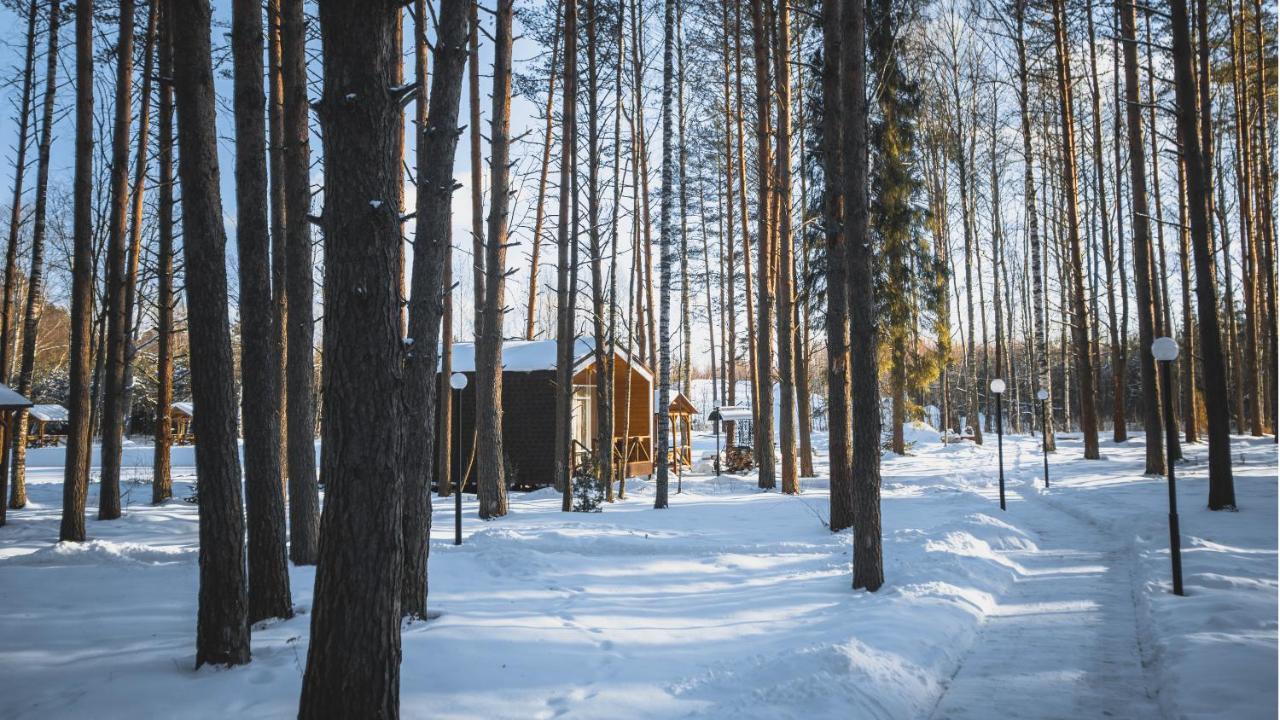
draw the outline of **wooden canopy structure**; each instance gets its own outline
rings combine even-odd
[[[12,436],[11,434],[14,428],[14,414],[18,410],[32,407],[32,402],[6,385],[0,384],[0,443],[6,443],[5,448]]]
[[[170,408],[169,417],[171,424],[171,436],[173,445],[191,445],[195,443],[196,437],[193,429],[194,411],[192,402],[174,402]]]
[[[504,341],[503,350],[502,426],[508,483],[514,487],[537,488],[554,484],[555,441],[556,340],[539,341]],[[615,346],[611,350],[615,391],[613,413],[615,460],[628,478],[651,474],[654,466],[653,433],[653,373]],[[580,338],[575,341],[574,360],[571,448],[577,458],[597,450],[597,420],[600,411],[595,389],[597,363],[592,338]],[[476,411],[474,343],[453,343],[452,371],[468,376],[467,387],[454,392],[454,449],[460,443],[462,472],[467,473],[467,483],[474,475],[472,460]]]
[[[669,464],[678,472],[692,468],[692,422],[698,411],[690,399],[682,393],[674,390],[670,395],[668,410],[670,430]],[[654,406],[658,406],[658,396],[655,391]],[[661,417],[655,417],[655,422],[659,422]]]
[[[50,426],[64,430],[70,419],[69,412],[65,407],[55,404],[34,404],[28,412],[28,431],[26,442],[28,448],[36,447],[59,446],[64,438],[66,433],[49,433]]]

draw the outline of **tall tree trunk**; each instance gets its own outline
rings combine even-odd
[[[277,381],[280,420],[277,424],[279,433],[282,491],[287,497],[288,487],[287,361],[288,327],[286,245],[286,200],[284,150],[285,138],[281,0],[267,0],[266,7],[267,18],[268,94],[268,162],[271,200],[270,215],[273,315],[276,325],[270,362],[276,374]]]
[[[1124,58],[1124,75],[1132,199],[1132,220],[1139,336],[1139,363],[1142,381],[1144,433],[1145,437],[1146,475],[1162,474],[1165,469],[1161,431],[1160,400],[1157,388],[1157,370],[1150,348],[1154,339],[1155,311],[1152,301],[1153,266],[1147,190],[1146,160],[1143,136],[1141,101],[1139,89],[1136,30],[1136,8],[1131,4],[1120,4],[1118,8]]]
[[[237,665],[249,662],[249,634],[244,543],[244,524],[237,441],[232,352],[228,323],[226,275],[220,272],[192,272],[187,278],[192,385],[195,413],[200,419],[200,451],[195,461],[199,483],[200,575],[196,652],[196,664]],[[179,126],[179,173],[183,189],[184,254],[187,268],[221,268],[225,266],[225,244],[217,151],[216,116],[210,38],[210,10],[208,2],[173,2],[174,83]]]
[[[570,245],[578,240],[572,234],[573,196],[577,136],[576,120],[578,53],[577,1],[570,1],[565,5],[565,26],[564,91],[562,113],[562,146],[559,173],[559,199],[557,242],[557,334],[554,482],[562,491],[562,511],[570,511],[572,507],[572,420],[574,347],[576,343],[573,310],[575,289],[570,284]]]
[[[427,96],[427,0],[416,0],[414,38],[418,91],[415,121],[417,180],[414,253],[405,368],[405,389],[402,402],[405,499],[402,527],[404,549],[401,612],[405,617],[427,618],[429,536],[433,518],[429,486],[434,475],[443,489],[447,480],[447,466],[435,473],[436,439],[447,437],[449,413],[438,399],[449,402],[441,393],[448,384],[448,362],[444,363],[438,381],[436,369],[441,345],[441,322],[447,317],[446,298],[451,294],[449,276],[452,195],[456,187],[453,171],[460,129],[458,125],[463,76],[467,58],[468,4],[465,0],[451,0],[441,3],[434,49],[435,70]],[[441,410],[441,433],[436,432],[437,409]],[[448,349],[451,339],[445,336],[443,345]],[[447,453],[438,453],[442,463]]]
[[[402,564],[403,448],[401,393],[406,352],[400,329],[400,221],[396,206],[403,180],[398,154],[402,99],[396,82],[401,50],[396,43],[401,3],[379,2],[357,5],[337,0],[319,2],[319,18],[326,69],[318,112],[323,130],[325,271],[323,353],[325,368],[322,443],[333,448],[321,456],[326,489],[309,649],[298,717],[398,717]],[[384,424],[368,422],[374,416],[385,418]]]
[[[134,0],[121,0],[119,11],[119,35],[116,49],[117,63],[110,190],[110,216],[107,229],[106,296],[107,333],[104,344],[105,372],[103,387],[100,491],[98,519],[107,520],[120,518],[120,472],[122,443],[125,348],[128,322],[125,305],[125,273],[127,220],[129,201],[128,173],[130,128],[132,113],[134,14]]]
[[[601,52],[598,41],[598,8],[595,0],[586,0],[587,103],[587,176],[588,234],[591,274],[592,320],[595,364],[594,380],[596,397],[596,425],[595,476],[608,485],[607,496],[612,499],[610,478],[613,464],[613,411],[611,392],[613,381],[613,354],[612,338],[607,335],[605,282],[601,220],[600,156],[602,149],[600,124],[601,106],[599,99],[600,85],[598,56]],[[576,113],[573,130],[569,137],[576,140]],[[571,375],[573,367],[565,366],[564,371]]]
[[[805,67],[803,60],[806,30],[807,25],[802,25],[799,31],[793,60],[797,67],[797,84],[802,94],[796,105],[797,120],[800,136],[800,156],[799,160],[801,217],[800,250],[800,271],[795,287],[796,302],[794,363],[797,401],[800,477],[814,477],[812,438],[812,399],[810,379],[810,355],[809,344],[811,321],[811,287],[809,265],[809,224],[814,220],[809,198],[808,144],[806,140],[806,132],[809,128],[805,113],[806,99],[803,92],[806,86]],[[794,263],[791,272],[796,278]]]
[[[36,47],[37,43],[36,24],[39,13],[39,0],[32,0],[27,8],[28,18],[26,34],[26,48],[23,66],[21,99],[17,109],[19,130],[14,170],[14,190],[11,203],[9,228],[4,275],[3,306],[0,310],[0,383],[8,383],[12,363],[11,350],[14,343],[14,307],[17,300],[17,260],[22,222],[23,195],[32,113]],[[4,482],[7,477],[7,462],[0,464],[0,469],[4,474],[0,479],[0,505],[4,504]],[[4,508],[0,506],[0,524],[4,523]]]
[[[151,96],[154,74],[155,56],[154,51],[157,35],[156,3],[150,3],[142,51],[144,57],[136,149],[136,161],[130,201],[129,235],[127,248],[124,285],[124,343],[121,388],[122,393],[120,414],[122,434],[128,436],[132,425],[132,413],[134,398],[134,360],[136,356],[139,325],[137,309],[138,301],[138,276],[142,244],[143,204],[149,159],[148,149],[150,128]]]
[[[656,426],[656,465],[655,509],[668,508],[668,496],[671,363],[670,352],[670,296],[672,247],[676,230],[673,224],[675,171],[673,115],[675,60],[675,0],[664,0],[662,112],[662,153],[660,215],[660,301],[658,349],[658,392],[655,422]]]
[[[85,508],[91,458],[90,454],[92,433],[90,392],[93,274],[93,201],[94,109],[93,0],[78,0],[75,5],[76,19],[76,99],[75,144],[76,152],[73,192],[73,237],[68,409],[70,417],[64,473],[62,512],[59,537],[61,541],[85,541]]]
[[[60,2],[55,1],[49,5],[48,37],[46,53],[45,84],[37,159],[36,199],[31,244],[30,268],[22,337],[21,365],[17,386],[18,393],[28,398],[31,392],[40,315],[43,307],[44,269],[43,255],[47,224],[48,183],[57,81],[59,30],[63,11]],[[12,419],[13,441],[13,480],[10,497],[10,506],[16,509],[26,506],[25,477],[25,459],[28,413],[20,409]]]
[[[822,150],[824,185],[823,209],[826,250],[826,295],[828,442],[830,485],[829,513],[831,530],[836,533],[853,525],[853,483],[852,470],[849,323],[847,269],[847,229],[844,223],[844,111],[843,24],[842,20],[843,0],[823,0],[822,13],[823,36],[822,97]]]
[[[1267,111],[1266,77],[1269,64],[1261,59],[1267,56],[1265,49],[1266,36],[1263,29],[1263,5],[1261,0],[1255,0],[1253,18],[1256,57],[1254,79],[1256,150],[1258,161],[1256,169],[1258,174],[1256,207],[1259,220],[1258,235],[1262,250],[1261,254],[1262,264],[1268,270],[1264,273],[1267,322],[1266,342],[1269,361],[1265,363],[1267,410],[1274,441],[1280,442],[1280,428],[1276,425],[1280,402],[1277,398],[1277,389],[1280,384],[1280,357],[1277,345],[1280,334],[1277,312],[1276,285],[1276,243],[1272,165],[1273,150],[1270,115]]]
[[[1128,440],[1125,416],[1125,384],[1124,355],[1116,302],[1115,264],[1106,187],[1102,148],[1102,133],[1099,79],[1092,0],[1088,0],[1086,7],[1090,69],[1090,91],[1092,130],[1092,142],[1091,146],[1096,188],[1096,201],[1099,208],[1102,249],[1106,275],[1106,289],[1112,376],[1112,403],[1113,441],[1119,443]]]
[[[746,179],[745,130],[744,124],[745,102],[743,83],[741,0],[734,0],[735,17],[732,27],[735,50],[735,96],[736,144],[739,214],[741,225],[742,244],[743,292],[747,325],[750,386],[752,408],[759,407],[760,372],[758,364],[756,317],[752,292],[751,247]]]
[[[1227,13],[1229,23],[1233,94],[1236,131],[1235,172],[1240,234],[1244,267],[1256,268],[1258,259],[1256,233],[1252,208],[1253,192],[1249,185],[1253,178],[1251,136],[1245,113],[1248,107],[1248,85],[1243,80],[1243,65],[1247,62],[1237,25],[1234,2],[1230,2]],[[1259,370],[1257,299],[1259,287],[1255,273],[1246,270],[1242,275],[1245,304],[1245,360],[1244,367],[1254,391],[1249,395],[1250,413],[1250,432],[1258,437],[1263,433],[1261,392],[1262,388],[1258,386]],[[1227,228],[1224,222],[1224,266],[1227,272],[1228,321],[1234,321],[1234,303],[1230,297],[1232,290],[1230,253],[1225,250]],[[1224,189],[1220,182],[1219,191]]]
[[[690,301],[688,219],[687,157],[686,132],[685,71],[684,53],[683,4],[677,4],[676,19],[677,92],[676,97],[677,108],[676,113],[677,120],[678,172],[680,231],[679,256],[680,272],[680,327],[682,339],[680,365],[678,369],[679,390],[688,397],[691,393],[692,349],[692,325]]]
[[[1236,507],[1230,453],[1226,382],[1221,339],[1216,311],[1217,294],[1208,216],[1207,168],[1197,132],[1196,101],[1186,0],[1170,0],[1178,133],[1186,166],[1189,225],[1196,272],[1196,292],[1199,310],[1200,350],[1209,443],[1209,507],[1213,510],[1230,509]]]
[[[1049,353],[1045,315],[1044,269],[1042,265],[1042,239],[1039,231],[1036,189],[1033,164],[1029,159],[1033,157],[1032,140],[1033,129],[1030,110],[1030,93],[1025,34],[1027,0],[1015,0],[1014,6],[1017,30],[1015,40],[1018,57],[1019,90],[1018,97],[1023,156],[1028,159],[1024,164],[1023,179],[1024,211],[1027,223],[1031,257],[1034,321],[1034,354],[1037,366],[1037,386],[1049,393],[1049,399],[1045,401],[1045,426],[1041,429],[1045,436],[1044,443],[1047,451],[1056,451],[1056,444],[1053,429],[1053,409],[1052,380],[1048,359]]]
[[[774,60],[777,89],[777,125],[776,196],[778,262],[776,283],[778,330],[777,342],[780,392],[780,424],[779,433],[782,463],[781,483],[783,493],[799,494],[798,469],[796,461],[796,393],[795,372],[797,360],[795,350],[796,335],[795,318],[794,240],[791,219],[791,76],[791,46],[790,11],[786,1],[782,0],[777,7],[777,49]]]
[[[758,484],[761,489],[773,489],[777,484],[774,449],[772,374],[772,326],[774,314],[772,212],[772,178],[769,116],[771,93],[768,35],[769,31],[762,0],[751,0],[751,18],[755,84],[756,125],[757,203],[756,343],[756,395],[753,417]]]
[[[308,101],[306,31],[303,0],[281,0],[283,13],[281,21],[284,97],[284,149],[286,289],[288,313],[286,415],[289,491],[290,560],[299,565],[316,564],[318,555],[320,514],[315,455],[314,333],[314,285],[310,223],[311,198],[309,105]]]
[[[173,117],[173,82],[163,81],[156,84],[159,92],[158,109],[157,148],[158,179],[157,184],[157,242],[156,271],[158,286],[156,298],[157,318],[157,384],[152,485],[152,504],[160,504],[172,498],[171,456],[172,432],[170,413],[174,392],[173,361],[174,311],[174,204],[173,151],[174,138]],[[158,67],[161,78],[172,78],[173,56],[173,24],[171,0],[160,0]]]
[[[510,120],[512,44],[512,0],[498,0],[496,16],[493,87],[490,126],[490,164],[491,170],[490,209],[485,255],[484,315],[476,348],[477,416],[477,459],[479,514],[482,519],[501,517],[508,512],[504,448],[502,433],[502,355],[505,272],[505,260],[508,244],[510,172]]]
[[[234,66],[235,166],[241,333],[241,413],[244,425],[244,470],[247,499],[249,598],[248,618],[251,623],[273,617],[286,618],[293,616],[287,560],[284,498],[280,491],[281,479],[278,379],[271,361],[276,326],[271,291],[271,247],[268,216],[269,199],[266,157],[262,6],[258,0],[235,0],[232,10],[232,50]]]
[[[737,367],[737,295],[735,282],[737,270],[735,259],[736,247],[735,232],[736,222],[734,192],[737,171],[735,166],[733,97],[730,92],[731,59],[728,40],[730,31],[729,3],[721,3],[721,10],[722,110],[722,119],[724,130],[724,192],[725,234],[722,245],[721,297],[722,315],[725,319],[723,338],[722,364],[725,369],[723,402],[728,405],[736,404]],[[736,422],[725,422],[723,427],[729,446],[734,444]]]
[[[482,161],[481,136],[481,107],[479,37],[478,2],[473,2],[469,11],[468,65],[470,166],[471,182],[470,192],[471,212],[473,303],[473,337],[478,341],[482,333],[485,276],[484,269],[484,217],[482,188],[484,168]]]
[[[1080,241],[1078,205],[1074,107],[1064,0],[1054,0],[1054,18],[1057,76],[1062,138],[1062,179],[1065,198],[1066,228],[1071,276],[1072,329],[1080,391],[1080,426],[1083,437],[1085,459],[1099,459],[1097,423],[1095,400],[1093,358],[1090,352],[1090,333],[1091,319],[1086,302]]]
[[[841,85],[850,104],[843,113],[844,156],[845,171],[843,182],[847,210],[846,217],[848,264],[847,286],[850,317],[852,423],[853,545],[853,587],[875,592],[884,582],[880,512],[880,439],[881,421],[878,385],[877,334],[875,323],[874,258],[868,231],[867,164],[866,34],[865,5],[857,0],[846,0],[842,8],[841,29],[847,44],[841,56]]]

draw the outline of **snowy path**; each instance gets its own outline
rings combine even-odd
[[[882,458],[886,587],[873,594],[850,589],[850,533],[832,534],[822,523],[830,506],[825,478],[805,479],[800,497],[758,491],[755,478],[688,474],[665,512],[652,510],[652,482],[629,482],[629,497],[596,514],[562,513],[554,491],[513,494],[509,517],[480,523],[472,497],[464,501],[464,546],[453,546],[453,504],[436,503],[431,555],[431,622],[405,625],[401,669],[401,716],[437,720],[666,720],[670,718],[773,720],[970,718],[1192,720],[1275,718],[1277,691],[1277,451],[1271,439],[1233,438],[1238,513],[1208,512],[1205,445],[1191,446],[1179,472],[1186,598],[1170,595],[1165,480],[1142,475],[1143,444],[1102,442],[1102,461],[1082,461],[1079,439],[1063,435],[1051,464],[1053,488],[1042,490],[1038,437],[1005,436],[1009,507],[998,510],[995,443],[942,445],[920,433],[910,455]],[[43,449],[29,455],[30,505],[11,514],[0,540],[0,718],[15,720],[277,718],[295,715],[308,648],[314,567],[289,567],[296,617],[254,627],[252,663],[241,668],[193,670],[198,568],[198,508],[186,502],[146,505],[149,447],[126,453],[125,514],[119,522],[88,521],[90,543],[59,544],[62,460]],[[177,497],[191,493],[192,456],[185,450],[175,463]],[[715,449],[714,437],[698,435],[695,453]],[[97,508],[97,483],[90,486],[89,508]]]
[[[1031,486],[1040,482],[1035,465],[1024,465],[1021,445],[1015,451],[1010,475],[1022,475],[1020,479],[1009,478],[1009,508],[1036,537],[1037,549],[1004,551],[1004,555],[1017,567],[1018,578],[986,620],[970,654],[965,659],[936,706],[932,718],[951,720],[991,717],[1053,719],[1061,718],[1108,717],[1135,720],[1161,717],[1157,703],[1150,693],[1142,662],[1133,592],[1133,552],[1121,539],[1044,502]]]

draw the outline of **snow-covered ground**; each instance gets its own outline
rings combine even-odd
[[[1141,476],[1141,439],[1119,447],[1104,441],[1102,462],[1083,462],[1078,441],[1063,439],[1051,461],[1051,488],[1042,489],[1039,438],[1007,438],[1008,512],[997,507],[995,437],[985,446],[935,444],[921,431],[910,456],[884,460],[885,587],[875,594],[850,590],[849,534],[828,532],[826,480],[804,479],[801,497],[758,492],[753,478],[687,476],[667,511],[653,511],[651,484],[630,481],[627,498],[596,514],[564,514],[550,490],[513,496],[510,516],[487,524],[476,519],[474,500],[464,506],[465,545],[452,546],[452,502],[437,502],[430,562],[432,621],[405,626],[401,713],[414,718],[686,717],[813,718],[1275,717],[1277,702],[1277,453],[1270,439],[1235,441],[1237,514],[1205,510],[1204,446],[1192,446],[1179,472],[1187,598],[1170,596],[1165,483]],[[178,500],[150,508],[144,447],[126,462],[125,517],[110,523],[89,520],[90,543],[56,546],[62,469],[51,459],[32,468],[30,508],[12,512],[0,538],[0,711],[5,718],[284,717],[295,714],[306,650],[314,570],[291,569],[297,618],[255,628],[250,666],[192,672],[197,572],[196,507]],[[187,495],[191,455],[181,451],[176,496]],[[697,453],[714,447],[711,436],[699,436]]]

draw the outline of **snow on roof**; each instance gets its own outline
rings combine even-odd
[[[28,414],[37,421],[46,422],[69,422],[69,412],[65,407],[55,404],[36,404],[31,407]]]
[[[171,409],[175,410],[189,417],[194,417],[194,408],[192,402],[176,402],[171,405]]]
[[[731,420],[736,421],[749,420],[753,420],[753,414],[750,408],[737,405],[732,406],[722,406],[718,408],[722,420],[727,421]]]
[[[32,402],[6,385],[0,384],[0,409],[26,408],[32,406]]]
[[[689,398],[674,388],[669,388],[669,408],[674,411],[692,414],[697,414],[698,410]],[[653,407],[660,407],[659,399],[660,397],[660,388],[655,388],[653,395]]]
[[[507,372],[531,372],[555,370],[557,362],[557,340],[504,340],[501,347],[503,369]],[[471,342],[454,342],[452,346],[452,372],[475,372],[475,344]],[[574,364],[575,372],[592,363],[595,345],[593,337],[580,337],[575,340],[574,351]],[[637,363],[634,368],[647,378],[652,378],[647,369]],[[624,351],[615,347],[615,352],[625,360],[628,356]]]

